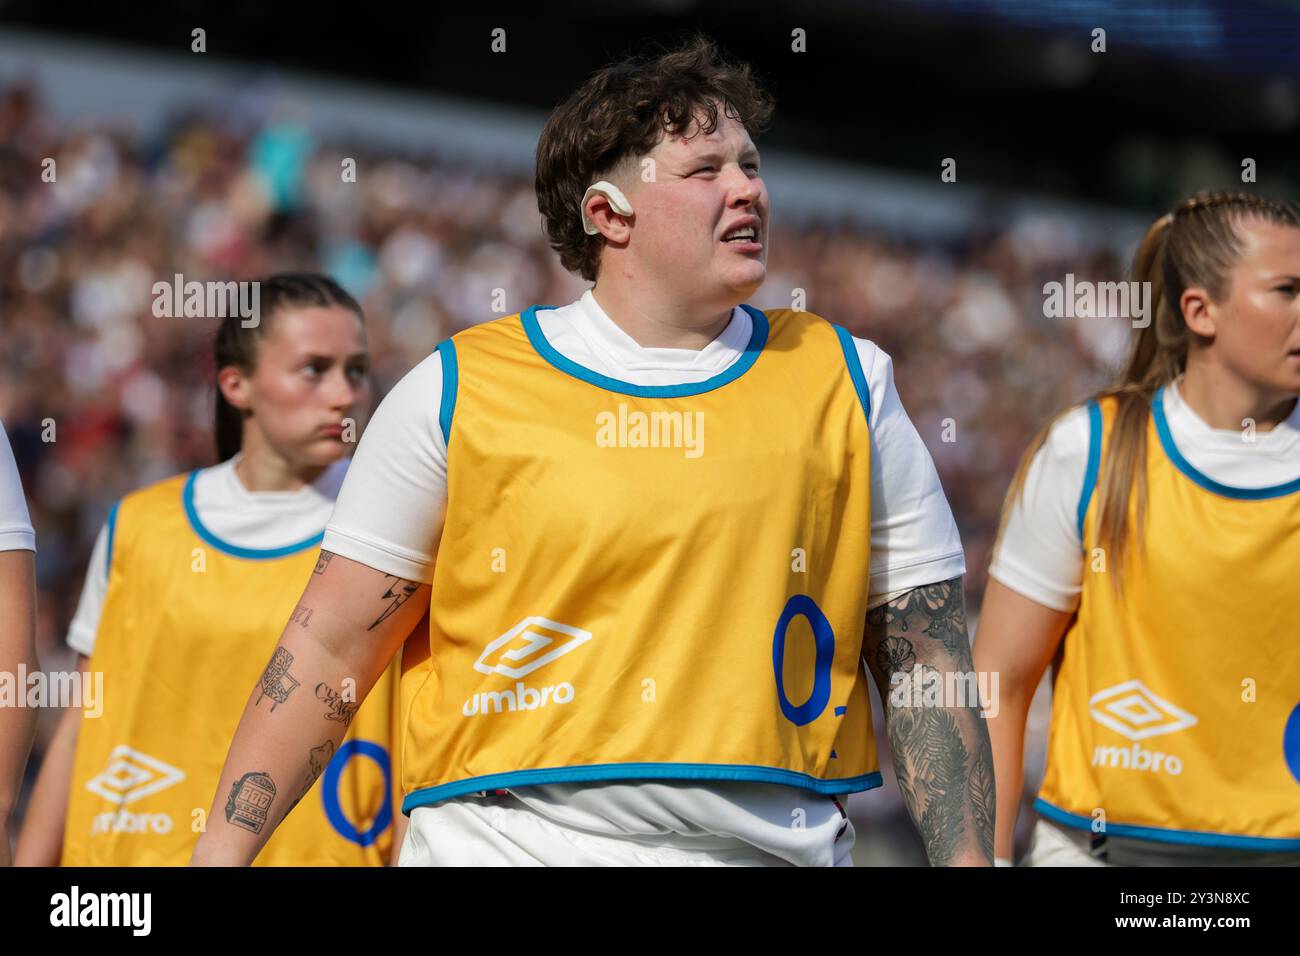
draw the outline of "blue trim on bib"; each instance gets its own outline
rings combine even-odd
[[[1076,513],[1076,522],[1081,544],[1083,546],[1084,523],[1087,510],[1098,480],[1102,443],[1103,422],[1099,403],[1094,400],[1087,404],[1090,432],[1089,449],[1084,478]]]
[[[121,503],[120,498],[111,508],[108,514],[107,521],[107,541],[105,565],[106,574],[111,573],[111,564],[114,544],[116,525],[119,509]]]
[[[412,809],[475,792],[507,787],[595,781],[666,779],[753,781],[786,785],[824,794],[836,794],[874,789],[883,784],[880,771],[854,777],[825,780],[806,774],[777,768],[746,765],[679,763],[622,763],[512,771],[479,776],[416,790],[406,795],[402,804],[402,812],[408,815]]]
[[[1224,497],[1248,500],[1260,500],[1280,497],[1300,491],[1300,478],[1283,484],[1258,488],[1240,488],[1219,483],[1200,472],[1186,460],[1176,446],[1163,409],[1163,396],[1165,387],[1161,386],[1156,392],[1152,401],[1152,414],[1160,441],[1167,456],[1175,467],[1199,486],[1211,492]]]
[[[1189,831],[1133,825],[1107,823],[1105,829],[1107,835],[1168,843],[1247,850],[1272,851],[1291,851],[1300,850],[1300,839],[1256,837],[1197,831]],[[1092,818],[1063,810],[1038,797],[1034,803],[1034,809],[1046,817],[1060,824],[1081,829],[1091,829]]]
[[[769,323],[763,312],[743,303],[740,307],[750,315],[752,322],[751,337],[742,355],[729,368],[701,382],[667,386],[641,386],[607,377],[584,367],[564,356],[552,347],[543,334],[536,316],[537,310],[550,310],[557,307],[535,305],[521,313],[521,321],[531,344],[541,357],[554,367],[571,376],[612,392],[650,398],[665,398],[691,396],[715,390],[740,377],[754,364],[767,341],[769,333]]]
[[[832,324],[841,345],[852,381],[865,413],[868,425],[870,425],[871,411],[871,402],[869,388],[852,335],[846,328],[838,325]]]
[[[194,504],[194,485],[200,468],[190,473],[183,490],[182,499],[185,513],[192,529],[201,540],[220,551],[235,557],[258,560],[276,559],[297,553],[320,544],[324,536],[324,530],[312,537],[285,547],[270,549],[257,549],[240,547],[225,541],[214,534],[202,524]]]
[[[449,447],[450,433],[458,389],[458,365],[454,342],[448,338],[434,349],[441,354],[443,376],[439,420],[440,428],[444,437],[444,444]]]

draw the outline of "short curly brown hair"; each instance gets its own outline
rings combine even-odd
[[[755,138],[767,128],[775,107],[772,98],[762,87],[748,64],[725,60],[712,40],[698,33],[678,48],[653,56],[644,53],[600,69],[553,111],[539,139],[536,156],[535,192],[548,240],[567,270],[579,272],[584,279],[594,282],[605,238],[585,234],[578,207],[587,188],[619,167],[650,152],[664,134],[687,129],[697,113],[702,114],[700,129],[707,135],[717,127],[717,102]]]

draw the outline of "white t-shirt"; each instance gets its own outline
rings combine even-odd
[[[0,551],[11,550],[35,550],[35,537],[15,460],[2,422],[0,425]]]
[[[250,492],[241,483],[234,467],[243,455],[238,452],[234,457],[213,467],[201,469],[195,479],[194,504],[199,520],[210,533],[225,543],[242,548],[269,549],[285,547],[321,534],[333,508],[335,499],[348,467],[348,459],[341,460],[328,467],[315,482],[295,491]],[[93,650],[108,582],[108,528],[106,523],[100,530],[94,545],[78,606],[70,626],[67,642],[78,653],[89,656]]]
[[[442,359],[435,353],[416,366],[386,396],[364,432],[321,546],[383,572],[430,584],[446,498],[446,447],[439,424],[442,388]],[[566,784],[511,788],[511,792],[534,811],[564,826],[610,835],[729,835],[793,862],[828,865],[836,858],[835,836],[845,827],[841,809],[831,798],[780,785],[709,780],[708,785],[667,783]],[[853,339],[870,392],[872,519],[869,603],[880,603],[887,594],[964,575],[964,557],[957,529],[930,456],[902,406],[894,385],[890,357],[868,340]],[[753,331],[750,316],[738,306],[723,333],[702,349],[644,348],[611,320],[589,291],[573,304],[536,313],[542,334],[555,350],[586,369],[630,384],[655,386],[696,383],[721,373],[741,357]],[[447,839],[450,828],[437,826],[438,804],[412,816],[412,826],[430,827],[427,840]],[[474,798],[457,798],[476,808]]]
[[[1049,608],[1071,612],[1077,607],[1082,588],[1084,555],[1077,517],[1090,444],[1090,425],[1085,405],[1065,413],[1051,429],[1047,439],[1035,456],[1027,473],[1023,497],[1013,506],[999,547],[988,573],[1005,586]],[[1206,423],[1182,400],[1177,383],[1171,383],[1163,391],[1163,408],[1175,446],[1192,467],[1218,483],[1245,489],[1285,484],[1300,477],[1300,401],[1285,421],[1269,432],[1255,432],[1253,441],[1243,441],[1243,431],[1215,429]]]

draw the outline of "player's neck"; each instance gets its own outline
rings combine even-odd
[[[1214,363],[1206,361],[1189,361],[1187,371],[1178,384],[1178,393],[1184,402],[1198,417],[1212,428],[1224,430],[1242,430],[1252,426],[1255,432],[1269,432],[1287,418],[1295,408],[1296,398],[1253,387]]]
[[[235,463],[234,472],[241,485],[250,493],[269,492],[295,492],[315,481],[325,470],[325,466],[296,466],[264,443],[246,433],[240,459]]]
[[[727,306],[720,314],[718,308],[704,307],[693,313],[690,308],[671,303],[657,303],[631,289],[619,287],[606,283],[592,289],[593,298],[609,318],[643,348],[661,348],[701,350],[718,337],[731,321],[733,309]]]

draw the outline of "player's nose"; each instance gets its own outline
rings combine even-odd
[[[738,167],[728,183],[729,191],[729,206],[757,206],[764,191],[762,180],[756,175],[751,177]],[[755,214],[762,215],[761,211],[756,210]]]
[[[336,374],[331,377],[331,386],[327,395],[327,400],[333,408],[345,410],[352,408],[361,401],[368,387],[367,379],[363,377],[355,381],[340,366],[335,367]]]

